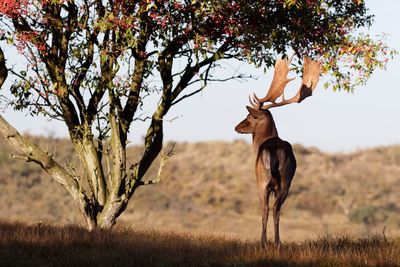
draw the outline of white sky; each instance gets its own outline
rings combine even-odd
[[[308,146],[314,146],[325,151],[351,151],[362,148],[400,143],[400,125],[399,121],[400,109],[400,89],[398,83],[400,75],[400,55],[389,63],[386,71],[377,70],[365,87],[358,87],[354,94],[325,90],[321,83],[312,97],[299,104],[295,104],[272,110],[279,133],[282,138],[292,143],[298,143]],[[172,122],[165,121],[165,140],[190,141],[227,140],[244,139],[250,142],[251,136],[237,134],[232,128],[248,114],[244,106],[248,104],[248,95],[254,91],[260,96],[266,94],[266,89],[272,78],[272,72],[264,74],[262,70],[256,70],[251,66],[243,65],[242,69],[249,73],[255,73],[261,78],[242,82],[232,81],[224,83],[216,83],[209,86],[200,94],[185,100],[173,107],[167,116],[167,120],[175,118]],[[379,34],[383,32],[389,35],[387,41],[390,46],[400,52],[400,32],[398,28],[400,21],[398,11],[400,7],[400,0],[368,0],[367,5],[375,16],[375,23],[372,29],[371,34]],[[35,134],[66,136],[67,132],[65,126],[61,122],[48,121],[42,118],[27,117],[23,114],[7,110],[2,115],[20,131]],[[145,133],[146,123],[138,123],[137,127],[132,126],[130,140],[137,144]],[[298,87],[300,79],[296,79],[287,89],[293,94]],[[151,110],[145,110],[150,114]]]

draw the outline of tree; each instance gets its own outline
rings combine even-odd
[[[215,69],[225,60],[238,60],[265,67],[271,66],[278,54],[296,53],[298,66],[305,54],[323,61],[324,71],[333,78],[327,83],[335,89],[352,90],[356,85],[365,83],[376,67],[384,67],[387,60],[394,52],[381,40],[359,33],[361,28],[368,29],[373,20],[363,1],[314,0],[204,1],[188,0],[4,0],[0,4],[0,35],[3,42],[0,48],[0,88],[9,73],[13,81],[9,89],[14,97],[2,99],[17,110],[29,112],[32,116],[41,115],[64,122],[83,169],[79,171],[70,164],[63,165],[55,161],[52,156],[19,134],[4,118],[0,115],[0,131],[12,146],[23,154],[21,158],[38,164],[69,191],[86,221],[88,228],[111,227],[123,211],[138,187],[157,182],[159,178],[143,182],[143,177],[163,148],[163,118],[174,105],[199,92],[210,82],[246,77],[242,74],[223,78],[215,76]],[[144,151],[137,163],[129,165],[126,159],[126,150],[128,134],[135,119],[144,119],[139,116],[145,96],[156,93],[160,98],[152,116],[144,141]],[[16,48],[26,61],[8,68],[3,54],[10,46]],[[166,153],[161,162],[159,175],[170,153]],[[161,83],[153,83],[153,79],[159,79]],[[7,65],[11,66],[9,57]]]

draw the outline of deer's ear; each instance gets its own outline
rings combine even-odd
[[[266,116],[265,115],[263,111],[256,109],[253,108],[249,106],[246,106],[247,109],[252,116],[258,119],[261,119]]]

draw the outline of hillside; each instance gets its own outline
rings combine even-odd
[[[243,141],[233,142],[177,143],[174,155],[165,169],[161,184],[140,187],[127,210],[120,219],[119,223],[135,229],[187,230],[198,233],[222,233],[235,237],[253,240],[259,237],[261,219],[258,209],[258,200],[253,169],[254,163],[251,146]],[[281,219],[281,236],[283,241],[310,239],[326,233],[340,233],[363,234],[381,231],[386,226],[386,235],[400,236],[400,206],[399,202],[400,182],[400,146],[383,147],[355,152],[350,154],[328,154],[315,149],[295,145],[294,148],[298,163],[298,170],[293,182],[290,194],[283,208]],[[1,150],[0,155],[0,219],[62,224],[81,223],[80,217],[65,190],[34,164],[9,158],[12,152],[2,139],[0,139]],[[67,140],[35,137],[35,141],[42,147],[55,152],[56,157],[62,161],[74,160],[73,150]],[[131,147],[128,153],[130,162],[134,162],[140,147]],[[267,232],[272,233],[271,222]],[[155,174],[155,170],[151,170],[149,177]]]

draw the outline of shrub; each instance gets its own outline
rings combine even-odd
[[[348,216],[349,220],[352,222],[358,223],[362,223],[368,226],[372,225],[376,225],[377,223],[386,221],[387,217],[387,215],[382,209],[375,206],[364,206],[350,212]]]

